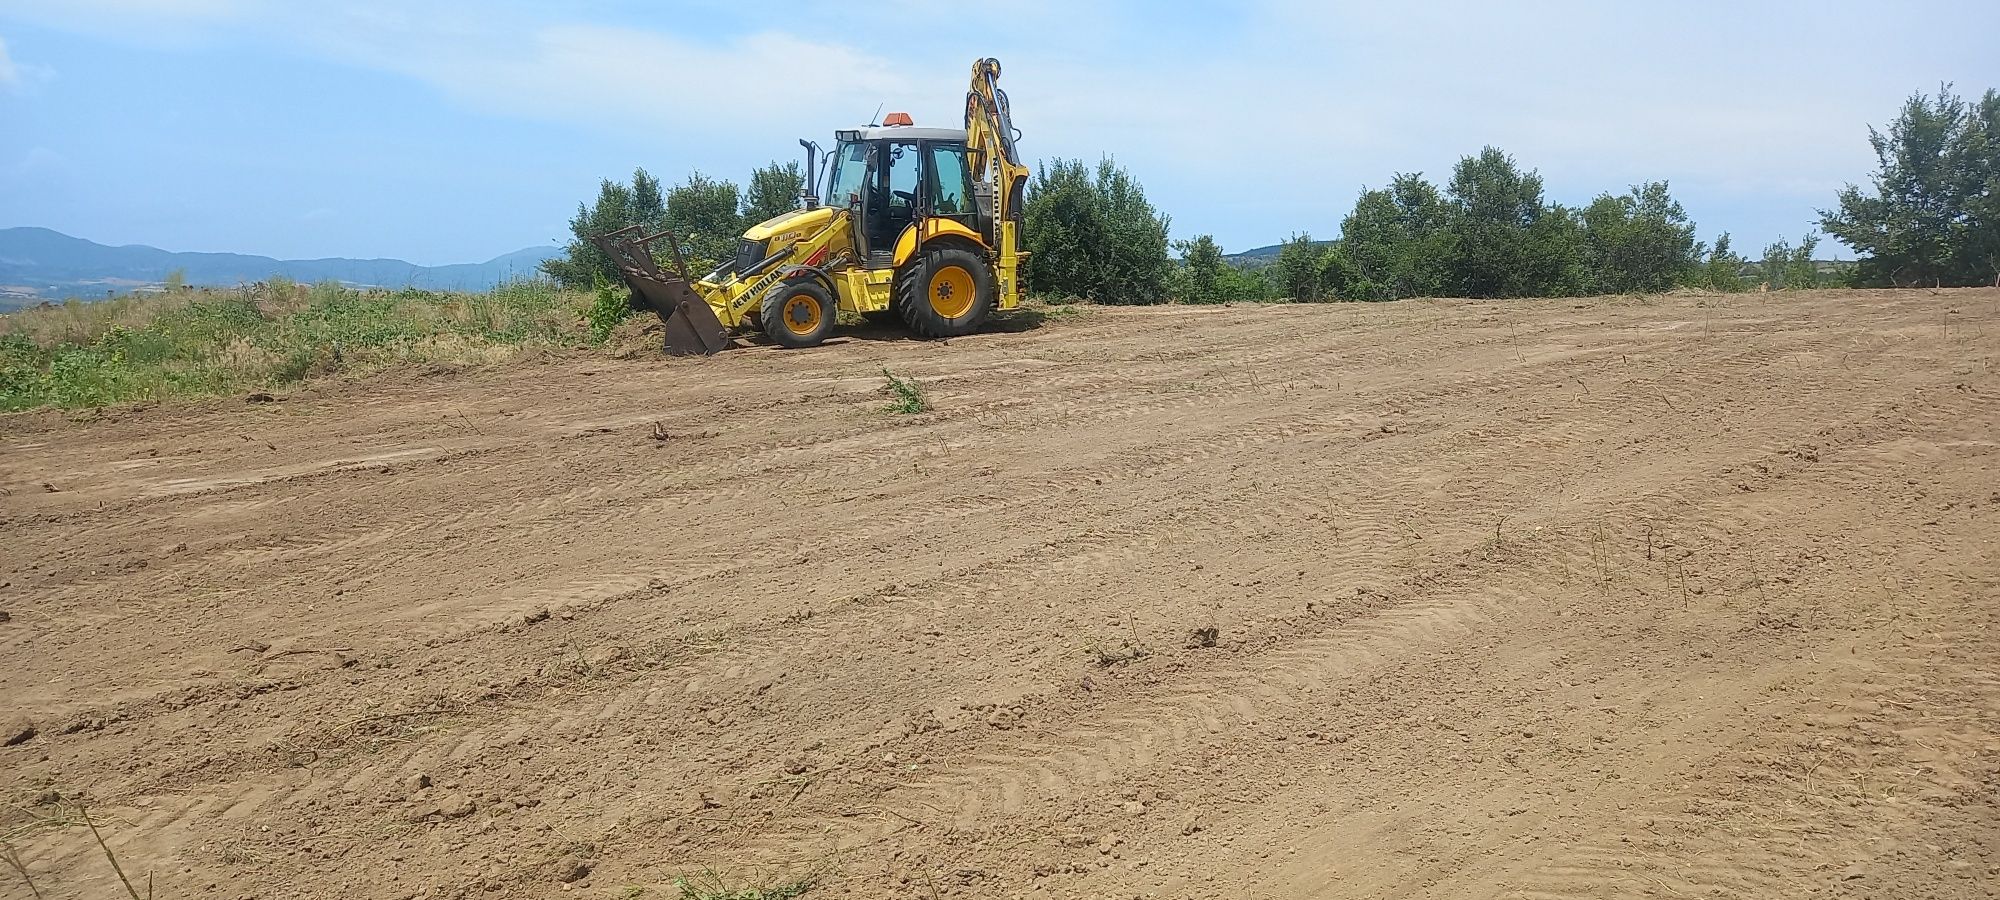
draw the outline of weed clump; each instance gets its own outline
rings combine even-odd
[[[818,874],[808,874],[763,885],[733,884],[714,871],[705,871],[696,875],[676,877],[672,882],[680,900],[793,900],[804,895],[818,885]]]
[[[593,341],[601,344],[608,340],[617,326],[632,314],[633,310],[629,298],[619,293],[607,282],[600,279],[596,285],[592,301],[585,314]]]
[[[900,414],[914,414],[927,411],[932,407],[924,390],[915,380],[896,376],[885,366],[881,371],[886,380],[884,389],[891,397],[891,403],[887,406],[888,411]]]

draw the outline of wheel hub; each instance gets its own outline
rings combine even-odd
[[[804,334],[812,331],[817,326],[819,319],[817,304],[807,297],[795,297],[788,301],[784,310],[784,316],[788,327],[796,333]]]
[[[955,319],[965,315],[972,308],[975,298],[975,287],[972,274],[958,265],[948,265],[935,270],[930,277],[931,308],[939,315],[949,319]]]

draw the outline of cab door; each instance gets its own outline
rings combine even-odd
[[[912,141],[882,141],[876,143],[873,158],[874,189],[868,202],[865,218],[870,268],[890,266],[895,239],[916,219],[923,174],[923,159],[918,142]]]
[[[871,202],[875,156],[873,143],[843,140],[836,146],[828,177],[827,204],[848,210],[851,216],[850,234],[854,252],[864,260],[870,249],[868,222]]]
[[[955,220],[978,233],[979,227],[976,204],[963,144],[934,141],[926,144],[922,214]]]

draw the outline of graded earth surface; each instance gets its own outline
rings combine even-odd
[[[1994,897],[2000,870],[2000,289],[1303,306],[1099,308],[939,344],[861,335],[805,352],[753,347],[702,360],[557,356],[469,372],[404,372],[243,397],[109,411],[0,417],[0,822],[8,856],[47,899],[145,896],[171,898],[713,897],[724,887],[859,898]],[[883,367],[924,387],[930,412],[887,412]],[[35,897],[10,867],[0,897]]]

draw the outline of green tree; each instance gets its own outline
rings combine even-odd
[[[665,220],[664,204],[660,197],[659,182],[641,168],[636,170],[630,185],[606,179],[601,180],[597,198],[592,203],[580,204],[569,225],[572,236],[563,255],[544,261],[542,270],[564,286],[577,289],[591,288],[600,282],[618,283],[620,277],[615,267],[590,239],[637,224],[656,230]]]
[[[1221,250],[1210,234],[1201,234],[1191,240],[1175,242],[1182,256],[1181,272],[1183,277],[1183,287],[1179,299],[1193,303],[1214,303],[1223,301],[1222,286],[1223,270],[1229,268]]]
[[[1086,297],[1097,286],[1091,270],[1097,250],[1109,237],[1089,171],[1080,160],[1058,160],[1041,164],[1031,180],[1023,211],[1022,242],[1031,255],[1027,261],[1027,281],[1037,292],[1066,297]]]
[[[1701,249],[1683,207],[1671,197],[1666,181],[1642,183],[1621,196],[1601,194],[1581,213],[1583,243],[1591,290],[1608,293],[1657,293],[1684,281],[1700,265]]]
[[[1058,160],[1043,164],[1030,184],[1024,207],[1023,242],[1029,252],[1027,279],[1037,292],[1083,298],[1105,303],[1158,303],[1167,298],[1167,280],[1174,266],[1168,252],[1169,217],[1157,211],[1146,198],[1141,184],[1107,157],[1092,170],[1079,160]]]
[[[1854,249],[1861,257],[1854,275],[1859,283],[1881,285],[2000,285],[2000,93],[1989,88],[1976,105],[1953,93],[1947,83],[1934,98],[1918,93],[1908,99],[1886,135],[1870,126],[1870,142],[1879,162],[1871,195],[1850,184],[1837,195],[1837,210],[1821,210],[1820,228]]]
[[[744,194],[743,222],[746,227],[763,222],[799,208],[804,181],[799,162],[793,161],[782,164],[774,162],[753,172]]]
[[[666,222],[665,202],[660,181],[642,168],[637,168],[634,173],[630,196],[628,214],[632,223],[643,225],[649,233],[656,231]]]
[[[1218,274],[1217,283],[1218,294],[1223,302],[1264,302],[1276,299],[1277,294],[1264,269],[1249,269],[1226,263]]]
[[[1818,243],[1818,236],[1808,235],[1795,248],[1782,239],[1766,247],[1760,269],[1760,276],[1768,289],[1806,289],[1820,286],[1821,281],[1813,255]]]
[[[1296,302],[1318,302],[1329,297],[1325,289],[1329,250],[1325,243],[1315,241],[1308,233],[1295,233],[1282,244],[1273,266],[1277,286],[1286,298]]]
[[[691,273],[698,277],[712,270],[734,255],[745,226],[739,211],[742,205],[740,189],[732,182],[710,178],[697,171],[691,173],[684,182],[668,191],[665,200],[665,224],[673,230],[686,257]]]
[[[1165,282],[1171,263],[1168,253],[1169,216],[1159,212],[1147,199],[1142,186],[1127,170],[1107,158],[1098,162],[1096,182],[1114,242],[1107,257],[1103,298],[1106,302],[1155,303],[1165,300]]]
[[[1387,300],[1419,296],[1434,296],[1444,292],[1444,281],[1451,254],[1448,209],[1436,187],[1417,174],[1397,174],[1388,189],[1364,191],[1342,224],[1340,245],[1348,273],[1342,293],[1352,300]]]
[[[1328,244],[1320,260],[1319,287],[1323,300],[1351,299],[1354,285],[1359,277],[1344,240],[1336,240]]]
[[[1573,212],[1544,203],[1542,179],[1533,169],[1523,173],[1512,158],[1490,146],[1476,156],[1465,157],[1457,164],[1447,190],[1451,203],[1449,232],[1452,239],[1449,286],[1469,297],[1561,296],[1579,292],[1585,279],[1582,252],[1582,229]]]
[[[1730,234],[1723,232],[1717,238],[1713,247],[1707,250],[1706,258],[1700,269],[1690,273],[1690,282],[1693,286],[1710,290],[1735,292],[1745,289],[1741,273],[1747,264],[1746,260],[1732,251]]]

